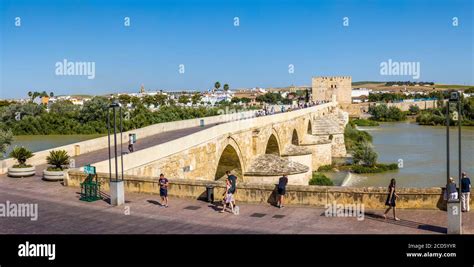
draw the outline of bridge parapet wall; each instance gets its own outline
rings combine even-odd
[[[129,140],[128,133],[135,133],[139,139],[165,132],[200,126],[202,119],[205,125],[227,122],[231,119],[242,118],[249,118],[255,116],[255,111],[247,111],[245,112],[236,113],[229,115],[221,115],[185,120],[160,123],[141,128],[128,131],[122,134],[122,141],[125,145]],[[101,137],[75,143],[58,147],[37,152],[35,152],[32,158],[28,159],[28,163],[32,165],[40,165],[46,163],[46,158],[52,150],[65,150],[71,156],[75,156],[77,146],[81,154],[87,153],[107,148],[108,140],[107,136],[103,137]],[[0,174],[7,173],[8,168],[16,164],[16,160],[9,158],[0,161]]]
[[[363,204],[365,209],[385,209],[385,201],[388,193],[387,188],[375,187],[365,187],[361,188],[353,187],[325,186],[312,186],[288,185],[286,192],[285,203],[289,205],[307,205],[321,208],[328,204],[354,204],[358,203]],[[408,209],[445,209],[446,206],[443,200],[442,192],[443,188],[398,188],[397,193],[400,197],[397,201],[397,208]],[[223,181],[207,181],[169,178],[170,183],[169,192],[169,196],[197,199],[205,199],[206,185],[214,185],[214,194],[216,199],[224,193],[225,185]],[[274,203],[276,194],[276,186],[272,184],[264,184],[246,183],[237,181],[237,192],[235,196],[237,201],[252,203]],[[153,194],[159,194],[159,190],[158,177],[142,177],[130,175],[124,176],[125,184],[125,188],[126,192]],[[78,187],[86,177],[84,173],[76,171],[70,171],[65,183],[67,186]],[[108,174],[104,173],[98,173],[99,180],[103,183],[102,190],[108,192]],[[474,202],[471,197],[471,206]]]

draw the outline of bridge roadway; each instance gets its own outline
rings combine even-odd
[[[160,133],[140,139],[139,135],[137,142],[134,146],[135,151],[141,150],[157,145],[171,141],[193,133],[201,131],[217,125],[217,123],[202,126],[200,126],[164,132]],[[103,161],[108,159],[108,148],[103,148],[105,149],[101,149],[71,157],[75,161],[74,163],[77,168],[84,166],[87,164],[92,164],[98,162]],[[49,166],[46,164],[36,165],[36,176],[42,177],[42,171]],[[128,152],[128,143],[123,143],[123,152]],[[118,153],[120,153],[120,147],[118,147]],[[5,173],[4,175],[0,175],[0,177],[7,175]],[[113,156],[114,151],[111,151]],[[113,140],[110,142],[113,143]]]

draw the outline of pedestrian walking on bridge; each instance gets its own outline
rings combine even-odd
[[[168,187],[169,183],[168,179],[164,177],[164,174],[160,174],[159,183],[160,188],[161,206],[168,208]]]
[[[388,190],[389,192],[386,200],[385,205],[388,206],[387,210],[385,211],[383,215],[384,219],[388,218],[386,217],[387,213],[391,210],[389,209],[393,209],[393,214],[394,220],[399,221],[400,219],[396,217],[396,200],[398,197],[398,196],[395,189],[396,187],[396,180],[393,178],[392,178],[389,185]]]

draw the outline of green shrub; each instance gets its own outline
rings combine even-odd
[[[363,119],[354,119],[353,122],[355,125],[360,126],[379,126],[379,123],[375,121],[371,120]]]
[[[360,173],[358,174],[365,173],[378,173],[387,171],[391,170],[395,170],[398,169],[398,165],[395,163],[390,164],[386,164],[378,163],[373,166],[353,165],[349,168],[355,173]]]
[[[0,152],[1,154],[5,153],[8,147],[9,146],[10,146],[13,140],[13,135],[11,130],[9,129],[6,130],[0,129]]]
[[[27,165],[26,163],[27,159],[28,159],[34,156],[34,155],[31,151],[26,148],[22,146],[20,147],[16,147],[11,151],[10,156],[11,157],[17,160],[18,164],[13,166],[15,168],[22,168],[31,167],[31,165]]]
[[[50,150],[50,154],[46,159],[48,164],[52,165],[53,166],[48,168],[49,171],[54,171],[63,170],[66,166],[70,164],[70,157],[65,150],[52,150],[51,152]]]
[[[334,185],[332,181],[328,177],[321,173],[315,172],[314,172],[309,182],[309,185],[317,185],[330,186]]]
[[[387,105],[383,104],[381,105],[373,106],[369,107],[369,112],[372,116],[372,119],[378,121],[401,121],[406,119],[406,112],[401,111],[399,108],[392,106],[388,108]]]
[[[333,167],[333,165],[324,165],[320,166],[317,170],[319,172],[332,171]]]
[[[353,151],[359,143],[366,141],[367,142],[372,142],[372,136],[368,133],[364,131],[357,130],[353,122],[352,123],[348,123],[345,128],[344,134],[346,149],[349,151]]]
[[[415,105],[410,105],[409,110],[410,114],[415,115],[419,113],[420,111],[420,110],[419,106]]]
[[[353,148],[352,152],[353,160],[355,164],[361,164],[365,166],[375,166],[377,160],[378,154],[374,151],[373,146],[370,142],[364,140],[364,141],[357,143],[355,147]]]

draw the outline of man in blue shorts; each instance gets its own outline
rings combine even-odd
[[[160,174],[159,182],[160,188],[161,206],[168,207],[168,183],[169,185],[168,179],[164,177],[164,174]]]

